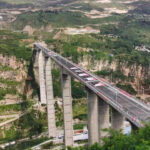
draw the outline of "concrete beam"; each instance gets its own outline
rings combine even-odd
[[[48,123],[48,133],[49,137],[56,137],[56,129],[55,114],[54,100],[53,91],[52,75],[51,72],[51,60],[48,56],[46,59],[45,57],[45,66],[46,82],[46,86],[47,102],[47,107]]]
[[[90,146],[95,143],[97,142],[98,144],[100,139],[99,133],[98,118],[98,98],[96,94],[89,89],[87,89],[87,98],[88,114],[88,139],[89,137],[88,142],[89,146]]]
[[[73,146],[73,127],[72,112],[72,103],[71,88],[71,79],[70,75],[69,75],[65,72],[62,70],[62,74],[61,78],[62,82],[62,92],[63,104],[64,120],[64,135],[65,143],[65,147],[72,146]]]
[[[124,128],[124,121],[125,119],[123,115],[121,114],[119,113],[121,112],[119,112],[113,108],[112,109],[112,114],[111,121],[111,125],[112,129],[116,130],[120,130]]]
[[[39,66],[39,76],[40,90],[40,98],[41,104],[46,104],[46,90],[45,81],[44,66],[44,60],[45,62],[43,55],[43,53],[40,49],[39,54],[38,64]]]
[[[105,101],[100,98],[98,100],[98,105],[99,109],[98,107],[99,115],[99,119],[98,117],[99,121],[98,119],[99,122],[100,138],[103,137],[107,136],[109,134],[105,131],[102,130],[111,127],[109,126],[110,124],[110,120],[109,115],[110,117],[109,112],[109,106]]]

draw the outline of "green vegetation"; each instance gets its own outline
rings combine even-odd
[[[32,27],[36,27],[38,28],[44,25],[45,26],[51,23],[53,26],[58,27],[70,26],[79,25],[84,25],[88,23],[90,23],[90,19],[89,19],[80,13],[69,12],[59,11],[54,12],[48,11],[38,11],[33,13],[29,12],[22,14],[18,16],[16,21],[13,24],[14,28],[16,26],[17,28],[22,29],[26,26],[24,25],[31,25]]]
[[[137,94],[137,93],[132,86],[133,85],[128,84],[122,85],[124,84],[119,83],[115,86],[119,87],[119,88],[124,90],[129,93],[133,95]]]
[[[132,16],[127,16],[120,20],[119,26],[113,25],[106,25],[101,27],[101,34],[108,35],[110,34],[114,36],[116,36],[120,37],[113,41],[114,40],[109,40],[108,47],[109,50],[110,48],[110,53],[114,54],[116,59],[117,59],[121,62],[125,62],[130,65],[136,64],[144,66],[148,66],[150,63],[150,53],[146,52],[139,51],[135,50],[135,46],[139,46],[144,45],[148,47],[150,46],[149,41],[150,33],[150,29],[149,22],[144,22],[140,20],[138,20]]]
[[[17,94],[17,90],[14,88],[8,88],[6,89],[0,88],[0,100],[1,100],[6,96],[4,95],[9,94],[16,95]]]
[[[35,0],[26,0],[22,1],[18,0],[12,0],[14,1],[10,0],[0,0],[0,2],[5,2],[9,4],[16,4],[14,5],[18,4],[29,4],[33,2],[35,2]],[[15,7],[16,6],[14,6],[14,7]]]
[[[86,99],[82,98],[84,99],[73,99],[73,117],[74,119],[78,119],[84,121],[88,120],[87,119],[87,108]],[[59,107],[57,103],[55,103],[55,108],[56,112],[55,110],[56,118],[56,125],[59,126],[63,126],[63,112],[62,108]],[[84,125],[85,124],[76,124],[74,127],[74,129],[82,129]]]
[[[21,131],[22,132],[21,136],[24,137],[32,137],[34,135],[38,135],[44,131],[45,131],[44,125],[45,126],[47,126],[47,118],[46,113],[41,113],[43,112],[37,111],[32,109],[30,112],[31,113],[28,113],[19,119],[16,123],[17,126],[21,128],[20,132]]]
[[[45,127],[47,126],[47,118],[46,113],[41,113],[40,111],[34,110],[32,109],[20,118],[14,122],[10,128],[6,129],[0,129],[0,130],[2,134],[3,131],[5,136],[4,136],[1,134],[0,133],[0,143],[9,142],[7,141],[17,140],[19,139],[29,137],[27,138],[32,138],[32,136],[36,136],[45,131]],[[24,107],[26,111],[28,106],[22,106],[22,108],[21,109],[18,105],[16,106],[10,106],[8,107],[16,111],[17,110],[23,111],[24,109]],[[10,109],[9,108],[8,111],[10,111]],[[1,111],[1,107],[0,109]]]
[[[86,97],[86,92],[84,90],[84,85],[79,82],[78,82],[74,80],[72,80],[72,97],[76,99],[80,99],[81,98]]]
[[[86,124],[75,124],[73,127],[74,130],[83,129],[84,126],[86,126]]]
[[[103,42],[103,38],[99,35],[100,36],[97,36],[93,34],[88,34],[84,35],[64,35],[62,36],[57,40],[50,39],[46,40],[46,43],[49,44],[53,44],[55,47],[55,51],[62,54],[65,57],[71,58],[72,61],[76,63],[78,63],[79,60],[82,60],[83,56],[87,55],[91,56],[93,60],[108,60],[110,59],[108,51],[105,47],[106,43]],[[89,52],[82,50],[82,48],[89,49]],[[81,50],[78,50],[78,48],[81,48]]]
[[[102,12],[103,10],[104,12],[104,9],[96,5],[92,5],[91,3],[85,3],[79,2],[81,3],[75,3],[70,6],[70,9],[80,10],[84,11],[88,11],[86,12],[93,10],[93,8],[97,10]],[[67,5],[67,7],[68,7],[68,6]]]
[[[14,145],[6,147],[5,150],[11,150],[9,149],[14,150],[22,150],[29,149],[34,146],[38,145],[38,144],[43,142],[49,139],[45,137],[40,137],[42,138],[35,139],[31,139],[21,142],[18,143]]]
[[[56,101],[55,105],[55,109],[56,121],[56,126],[63,126],[63,112],[62,108],[59,107]]]
[[[108,68],[109,69],[105,69],[100,71],[96,71],[95,74],[100,76],[104,78],[107,77],[111,80],[113,81],[111,82],[115,82],[118,81],[116,82],[123,81],[129,81],[133,82],[134,81],[134,77],[129,74],[128,76],[125,76],[121,70],[118,70],[114,71]]]
[[[0,123],[13,119],[15,118],[12,117],[10,118],[8,118],[0,119]]]
[[[82,120],[87,120],[87,108],[86,99],[82,98],[84,99],[77,99],[73,100],[73,118],[76,119],[76,118]]]
[[[1,105],[0,108],[0,114],[2,114],[6,112],[16,112],[25,110],[25,109],[30,107],[32,103],[28,101],[26,102],[24,102],[20,104],[16,104],[6,105]]]
[[[11,80],[0,78],[0,83],[6,84],[8,87],[11,86],[16,86],[20,84],[20,82],[12,80]]]
[[[0,30],[0,52],[5,55],[11,56],[15,56],[19,59],[23,59],[27,61],[31,60],[32,52],[31,48],[29,48],[24,45],[23,44],[21,40],[29,38],[28,37],[28,36],[24,34],[17,32],[8,31],[4,30]]]
[[[109,134],[111,135],[107,138],[104,138],[103,141],[103,145],[94,144],[94,145],[90,147],[84,146],[86,147],[72,148],[68,148],[68,150],[149,150],[150,148],[150,126],[146,126],[145,128],[142,128],[138,131],[129,135],[124,135],[121,133],[116,131],[112,131],[110,130]]]
[[[59,70],[55,69],[53,69],[52,72],[53,82],[54,92],[54,96],[57,97],[61,97],[61,75]],[[80,83],[72,79],[72,94],[73,98],[82,98],[86,96],[86,95],[84,91],[84,86]]]
[[[49,143],[42,146],[42,149],[46,149],[44,150],[48,149],[48,150],[58,146],[61,146],[63,144],[55,144],[52,142]]]
[[[53,83],[54,93],[54,97],[61,97],[61,75],[59,70],[53,69],[52,71]]]
[[[46,26],[50,24],[55,27],[66,27],[77,26],[89,24],[95,24],[99,23],[115,21],[119,20],[120,17],[123,17],[118,15],[112,15],[114,16],[98,19],[91,19],[87,17],[82,13],[80,12],[62,11],[38,11],[36,12],[29,12],[22,14],[18,15],[17,20],[12,23],[13,27],[18,29],[22,29],[27,25],[29,25],[36,28],[40,28],[42,26]]]
[[[5,66],[0,64],[0,71],[13,71],[14,69],[8,66]]]

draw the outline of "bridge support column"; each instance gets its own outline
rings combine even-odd
[[[48,123],[48,133],[49,137],[56,137],[56,129],[55,114],[54,100],[53,91],[52,77],[51,70],[51,59],[48,57],[46,57],[45,60],[45,66],[46,82],[46,86],[47,102],[47,107]]]
[[[68,146],[73,146],[73,127],[72,112],[72,103],[71,88],[71,79],[70,75],[69,75],[65,72],[62,70],[62,78],[61,76],[62,82],[62,92],[63,104],[64,120],[64,132],[65,144],[66,148]]]
[[[43,53],[40,49],[39,54],[39,58],[38,62],[39,68],[39,76],[40,90],[40,96],[41,104],[46,104],[46,89],[45,84],[45,80],[44,76],[45,78],[44,71],[44,60]]]
[[[112,109],[112,114],[111,121],[111,125],[112,129],[116,130],[120,130],[123,129],[124,125],[124,120],[125,120],[123,115],[118,112],[118,111],[113,108]]]
[[[98,144],[100,139],[99,134],[98,119],[98,98],[96,94],[89,89],[87,89],[87,98],[88,114],[88,139],[89,137],[88,142],[89,146],[90,146],[95,143],[97,142]]]
[[[99,112],[99,128],[100,132],[99,130],[100,134],[100,137],[103,137],[108,135],[109,134],[105,131],[103,131],[103,129],[111,127],[108,125],[110,125],[109,114],[109,106],[105,101],[100,98],[99,97],[98,104],[99,110],[98,108]]]

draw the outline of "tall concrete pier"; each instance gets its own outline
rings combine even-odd
[[[117,111],[113,108],[112,109],[112,114],[111,121],[111,125],[112,129],[119,130],[123,129],[124,125],[124,116]]]
[[[39,52],[39,57],[38,61],[39,67],[39,76],[40,90],[40,96],[41,104],[46,104],[46,89],[45,80],[44,65],[45,61],[44,63],[45,60],[43,56],[43,53],[41,49]]]
[[[88,135],[89,139],[88,144],[91,145],[95,143],[95,142],[99,143],[99,138],[100,140],[99,133],[98,118],[98,98],[96,94],[94,93],[89,89],[87,89],[87,98],[88,114]]]
[[[56,137],[56,129],[55,114],[54,102],[53,89],[52,79],[51,68],[51,58],[47,57],[45,59],[45,66],[46,82],[46,86],[47,102],[47,107],[48,123],[48,133],[49,137]]]
[[[68,146],[73,146],[73,127],[72,112],[72,103],[71,88],[71,77],[68,73],[63,70],[62,69],[62,74],[61,78],[62,82],[62,93],[63,105],[64,121],[64,136],[65,144],[66,148]]]
[[[99,122],[99,128],[100,132],[99,130],[100,134],[100,137],[103,137],[108,135],[109,134],[105,131],[102,131],[105,129],[111,127],[109,126],[110,124],[110,119],[109,110],[109,106],[105,101],[100,98],[99,97],[98,104],[99,110],[98,108],[99,114],[99,118],[98,116]]]

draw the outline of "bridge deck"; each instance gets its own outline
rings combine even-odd
[[[131,95],[120,89],[112,85],[103,79],[87,71],[68,60],[60,55],[54,52],[42,47],[38,44],[36,44],[36,46],[37,48],[42,50],[45,54],[52,58],[54,61],[67,70],[71,75],[77,79],[94,92],[100,97],[108,103],[114,108],[116,109],[134,124],[139,127],[143,127],[143,122],[147,123],[149,122],[150,112],[150,108],[146,105],[137,100]]]

